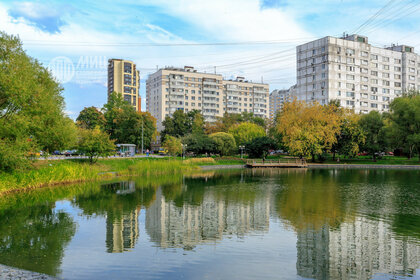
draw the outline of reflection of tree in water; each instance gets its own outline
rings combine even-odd
[[[128,250],[134,248],[139,236],[138,217],[142,206],[147,206],[155,200],[155,189],[152,187],[137,187],[136,181],[125,181],[101,185],[102,191],[92,195],[86,196],[81,195],[77,196],[74,203],[83,210],[84,214],[89,215],[93,214],[106,216],[106,243],[107,251],[111,253],[123,252]]]
[[[278,215],[282,218],[297,231],[308,229],[319,229],[326,225],[333,228],[337,227],[344,221],[347,214],[345,207],[346,204],[339,192],[337,185],[336,179],[329,174],[321,170],[318,172],[310,172],[303,174],[300,172],[290,173],[286,176],[281,177],[281,183],[284,187],[279,190],[276,200]]]
[[[65,247],[72,238],[75,233],[76,227],[71,217],[66,213],[54,211],[54,203],[49,203],[42,205],[36,205],[16,210],[3,212],[0,216],[0,263],[7,265],[56,276],[60,273],[59,268]]]

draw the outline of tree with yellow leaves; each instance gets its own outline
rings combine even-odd
[[[332,146],[337,140],[336,136],[340,130],[340,118],[336,111],[336,107],[334,104],[321,106],[320,104],[294,100],[294,101],[285,104],[282,112],[278,115],[276,129],[282,136],[283,141],[290,154],[302,157],[311,156],[314,161],[316,155],[320,155],[326,150],[330,150]]]

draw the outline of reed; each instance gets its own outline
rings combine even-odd
[[[61,161],[48,161],[44,162],[34,169],[22,171],[16,171],[9,173],[0,173],[0,195],[5,193],[42,187],[59,184],[104,180],[119,176],[152,176],[178,174],[199,168],[192,163],[187,163],[180,160],[154,159],[106,159],[98,161],[96,165],[91,165],[84,161],[63,160]]]

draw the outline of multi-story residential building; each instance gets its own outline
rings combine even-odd
[[[340,38],[326,37],[301,45],[297,46],[297,90],[296,95],[299,100],[314,101],[325,104],[332,100],[339,100],[343,107],[352,109],[356,112],[366,113],[373,110],[382,111],[389,111],[389,102],[402,93],[410,89],[420,88],[420,56],[414,53],[414,48],[403,45],[393,45],[387,48],[375,47],[368,43],[368,38],[356,34]]]
[[[139,96],[140,80],[140,75],[138,70],[136,70],[136,65],[131,61],[120,59],[109,59],[108,62],[108,97],[112,92],[116,92],[122,95],[124,100],[130,103],[137,111],[141,111],[141,100]]]
[[[151,113],[157,120],[157,128],[159,132],[163,129],[162,122],[166,116],[170,116],[177,110],[182,110],[186,112],[193,110],[198,110],[202,112],[205,121],[210,122],[216,121],[217,117],[222,117],[224,113],[231,113],[252,112],[256,115],[261,117],[268,118],[268,92],[269,88],[268,84],[247,82],[244,78],[240,77],[234,80],[224,80],[222,75],[216,74],[197,72],[193,67],[186,66],[182,68],[167,67],[159,70],[149,76],[146,82],[146,103],[147,111]]]
[[[282,110],[283,108],[284,103],[286,103],[292,101],[292,96],[294,96],[296,92],[296,84],[288,89],[280,90],[274,90],[270,93],[269,100],[269,116],[272,121],[275,117],[277,112]]]

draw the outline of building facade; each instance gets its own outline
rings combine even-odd
[[[170,116],[177,110],[182,110],[186,112],[197,110],[201,111],[206,122],[212,122],[216,121],[217,117],[222,117],[224,113],[233,113],[252,112],[257,116],[268,118],[269,114],[268,102],[269,88],[268,84],[256,83],[252,83],[239,76],[234,80],[224,80],[222,75],[216,74],[197,72],[193,67],[186,66],[183,68],[178,68],[168,67],[157,71],[149,76],[146,82],[146,103],[147,111],[151,113],[157,120],[157,128],[159,132],[163,129],[162,122],[166,116]]]
[[[420,56],[414,53],[414,48],[409,46],[401,45],[384,48],[375,47],[368,43],[368,38],[355,34],[345,36],[341,38],[326,37],[301,45],[297,46],[297,86],[296,95],[298,99],[309,102],[316,101],[321,104],[326,104],[332,100],[339,100],[342,107],[352,109],[357,113],[367,113],[373,110],[380,111],[389,111],[389,102],[407,90],[420,88]]]
[[[140,80],[140,72],[136,69],[136,65],[131,61],[120,59],[109,59],[108,62],[108,97],[112,92],[116,92],[122,95],[123,99],[131,104],[137,111],[141,111],[141,100],[139,96]]]
[[[288,89],[280,90],[274,90],[270,93],[269,100],[269,117],[272,121],[275,117],[277,112],[282,110],[285,102],[286,103],[292,101],[292,96],[296,95],[296,84]]]

